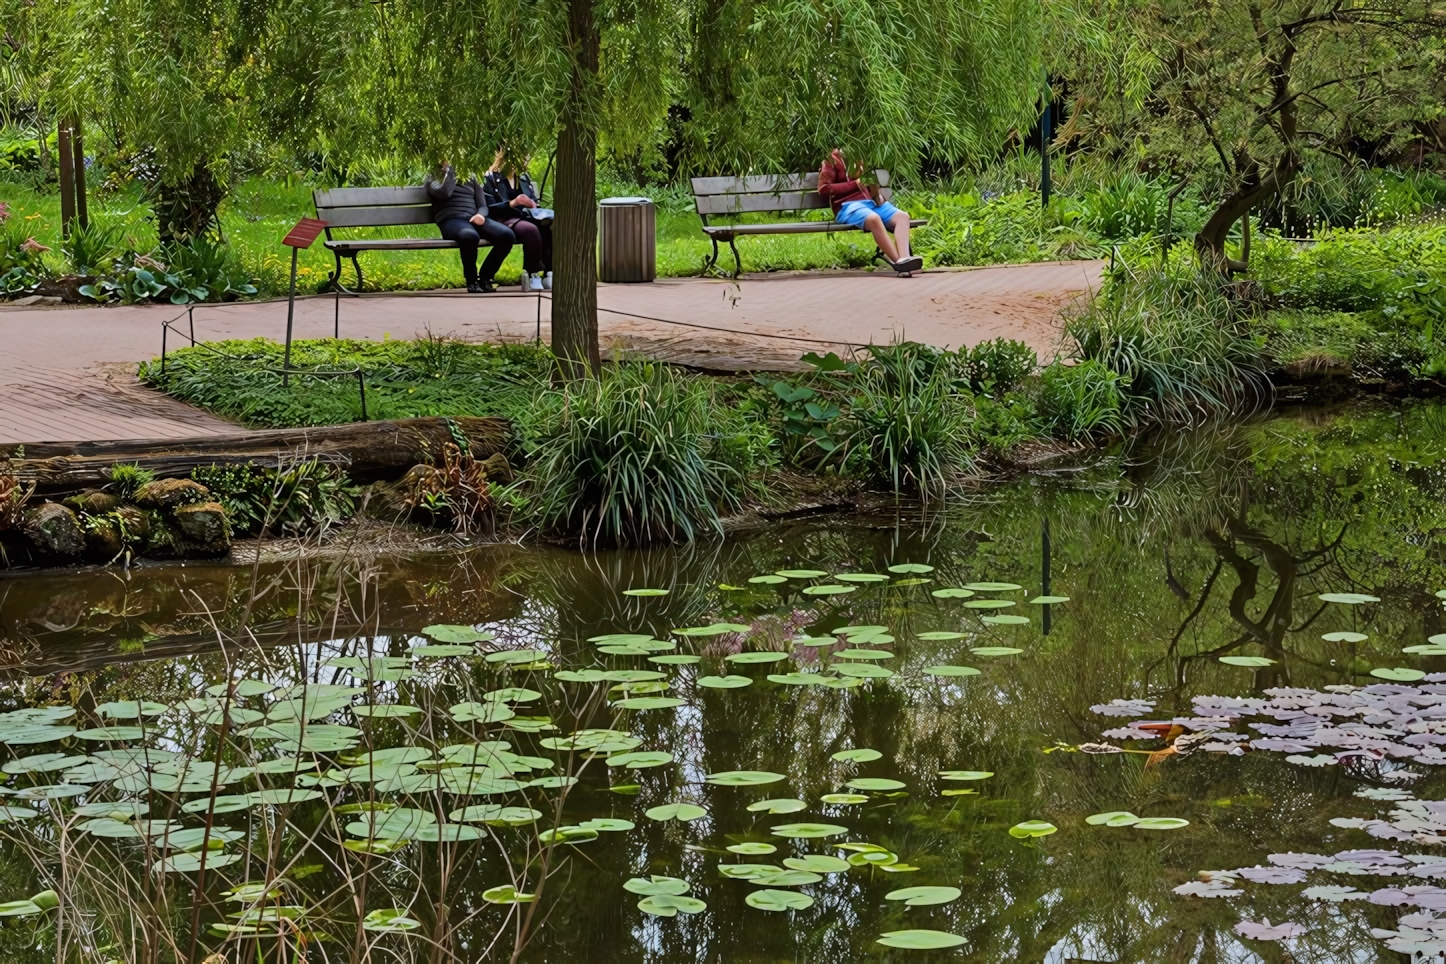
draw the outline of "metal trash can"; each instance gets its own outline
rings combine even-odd
[[[639,197],[622,197],[602,199],[599,206],[600,243],[600,279],[604,282],[652,282],[656,276],[656,208],[650,199]]]

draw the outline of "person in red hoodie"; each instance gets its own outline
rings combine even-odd
[[[836,148],[822,164],[819,172],[818,191],[829,202],[838,222],[851,225],[870,232],[891,267],[901,275],[922,269],[923,259],[911,255],[909,247],[910,215],[886,201],[878,200],[877,185],[863,185],[859,179],[863,166],[858,164],[852,178],[842,151]]]

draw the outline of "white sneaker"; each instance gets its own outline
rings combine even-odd
[[[529,290],[534,291],[543,291],[543,276],[535,274],[528,276],[530,280]]]
[[[546,271],[543,276],[542,283],[543,288],[547,290],[552,290],[553,284],[553,273],[550,271]]]

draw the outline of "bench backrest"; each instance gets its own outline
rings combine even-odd
[[[702,216],[771,212],[803,211],[828,208],[830,203],[818,193],[818,172],[738,177],[699,177],[691,180],[697,212]],[[892,195],[888,170],[875,170],[882,200],[888,200]]]
[[[313,196],[318,218],[328,223],[328,229],[352,227],[376,227],[433,223],[430,198],[424,187],[417,186],[401,187],[347,188],[314,191]]]

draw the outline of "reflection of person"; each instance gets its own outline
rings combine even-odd
[[[536,190],[524,166],[521,173],[514,167],[502,170],[503,154],[499,152],[493,168],[483,179],[483,192],[486,199],[488,216],[512,229],[523,249],[523,263],[522,289],[535,291],[552,288],[552,230],[550,220],[544,223],[536,219],[531,213],[539,207]]]
[[[835,148],[820,167],[818,192],[829,201],[837,221],[869,231],[892,268],[902,275],[923,268],[922,258],[911,256],[909,246],[910,215],[886,201],[879,201],[877,185],[864,185],[861,181],[862,165],[857,165],[851,178],[842,150]],[[894,233],[891,239],[889,232],[891,227]]]
[[[484,193],[476,176],[459,185],[454,168],[444,160],[424,184],[432,202],[433,218],[443,237],[459,243],[461,260],[468,293],[484,293],[496,291],[493,281],[496,272],[517,240],[511,229],[487,216]],[[477,250],[483,238],[490,243],[491,248],[482,266],[480,278],[477,267]]]

